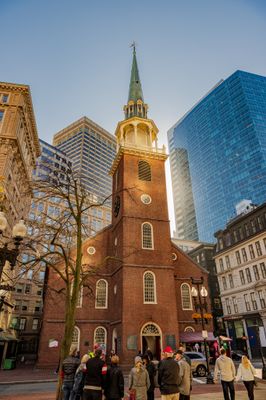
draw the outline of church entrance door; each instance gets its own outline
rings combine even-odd
[[[152,352],[154,359],[159,360],[160,360],[161,354],[161,329],[155,324],[150,322],[145,324],[142,328],[141,333],[141,343],[142,349],[141,347],[142,354],[145,354],[148,349]]]

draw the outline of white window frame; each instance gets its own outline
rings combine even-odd
[[[76,346],[79,351],[80,347],[80,330],[78,326],[75,326],[73,331],[72,340],[72,341],[71,345]],[[76,330],[77,334],[77,341],[73,341],[73,337],[75,333]]]
[[[155,274],[151,271],[145,271],[143,275],[143,303],[146,304],[157,304],[157,299],[156,282],[156,278]],[[145,293],[146,286],[145,285],[145,277],[147,274],[151,274],[153,277],[153,281],[154,297],[154,301],[146,301],[145,298],[146,298]]]
[[[184,332],[195,332],[195,331],[194,327],[190,326],[186,326],[188,327],[185,327]]]
[[[95,308],[98,309],[107,309],[108,307],[108,284],[107,280],[103,279],[99,279],[96,283],[96,287],[95,300]],[[98,285],[101,281],[105,282],[106,286],[105,299],[105,304],[106,305],[102,306],[97,305],[98,289]]]
[[[97,326],[94,331],[94,339],[93,341],[95,347],[96,344],[100,344],[101,347],[102,347],[101,345],[104,344],[106,350],[107,342],[107,331],[105,327],[103,326]],[[104,343],[99,343],[99,341],[96,341],[96,334],[98,329],[103,329],[104,331]]]
[[[180,287],[181,297],[182,310],[193,310],[191,294],[191,288],[189,284],[187,283],[182,283]],[[184,287],[187,287],[189,290],[190,306],[191,307],[186,307],[185,309],[183,299],[183,293],[182,291]]]
[[[142,245],[142,249],[147,250],[154,250],[154,243],[153,228],[152,224],[149,222],[143,222],[141,226],[141,231]],[[143,241],[144,237],[143,232],[144,225],[146,225],[146,224],[150,226],[151,230],[151,247],[144,247]]]

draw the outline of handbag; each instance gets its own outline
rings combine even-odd
[[[136,400],[136,389],[129,389],[129,400]]]

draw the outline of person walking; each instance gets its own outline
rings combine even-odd
[[[180,395],[179,400],[190,400],[190,395],[192,384],[192,378],[191,367],[189,363],[186,360],[181,350],[177,350],[175,358],[179,365],[179,376],[180,380],[178,388],[180,393]]]
[[[150,386],[148,390],[147,391],[147,399],[150,400],[154,400],[155,381],[156,369],[155,365],[151,362],[151,360],[148,355],[144,355],[143,358],[143,362],[149,375],[150,382]]]
[[[86,354],[81,358],[81,363],[77,369],[76,372],[75,376],[74,383],[70,396],[70,400],[78,400],[82,399],[83,390],[85,377],[86,369],[86,364],[89,359],[90,358],[88,354]]]
[[[102,354],[102,349],[98,347],[95,351],[95,356],[87,361],[86,365],[85,382],[84,381],[83,395],[82,400],[102,400],[102,391],[105,387],[106,376],[107,370],[107,366],[101,358]]]
[[[178,391],[179,377],[179,366],[177,362],[173,358],[173,351],[171,347],[167,346],[163,351],[165,354],[165,359],[161,361],[158,372],[158,383],[160,388],[162,400],[178,400],[178,396],[179,390]]]
[[[119,400],[123,398],[124,396],[124,377],[122,372],[118,365],[119,363],[119,357],[116,355],[112,355],[111,358],[111,365],[107,368],[106,383],[104,393],[105,396],[107,400]]]
[[[76,371],[80,363],[80,360],[76,357],[77,351],[77,347],[72,345],[70,349],[69,356],[65,358],[62,364],[62,369],[63,383],[62,387],[63,395],[63,400],[68,400],[70,399],[70,395],[74,384],[75,376]]]
[[[254,400],[254,393],[255,379],[256,371],[247,356],[242,356],[241,363],[238,368],[236,379],[238,382],[241,378],[242,380],[248,393],[249,400]]]
[[[230,358],[226,355],[226,351],[223,347],[220,351],[220,355],[216,361],[215,365],[214,374],[214,383],[218,383],[218,373],[220,373],[221,377],[221,382],[223,391],[224,399],[225,400],[235,400],[235,396],[234,381],[236,374],[236,372],[234,364],[231,358]],[[229,391],[230,393],[230,398],[229,395]]]
[[[150,382],[149,375],[146,369],[143,365],[141,357],[137,356],[136,356],[134,362],[135,360],[135,365],[131,370],[129,376],[129,391],[134,390],[135,392],[135,396],[136,400],[147,400],[147,392],[150,386]]]

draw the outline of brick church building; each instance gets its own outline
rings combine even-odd
[[[157,141],[158,129],[153,121],[147,117],[148,106],[144,101],[134,47],[128,102],[124,107],[125,119],[119,122],[115,133],[117,140],[117,153],[110,172],[113,177],[112,223],[96,235],[87,239],[83,247],[83,262],[92,265],[100,265],[106,260],[104,265],[92,279],[94,296],[86,296],[86,288],[82,292],[76,315],[76,323],[73,339],[77,344],[82,355],[93,348],[94,343],[99,343],[109,352],[113,348],[120,357],[122,365],[131,367],[134,357],[139,350],[143,353],[148,346],[154,354],[155,358],[159,359],[161,350],[169,344],[175,349],[186,333],[199,332],[201,337],[201,325],[195,323],[192,317],[194,312],[191,294],[191,277],[198,278],[203,277],[205,287],[209,273],[194,262],[171,241],[166,192],[165,163],[167,156],[164,147],[159,149]],[[64,311],[62,302],[52,303],[48,294],[45,302],[38,361],[40,367],[57,365],[59,357],[59,347],[49,347],[49,341],[54,340],[60,344],[64,329]],[[207,329],[212,332],[212,325],[208,324]],[[55,279],[51,273],[48,279]]]

